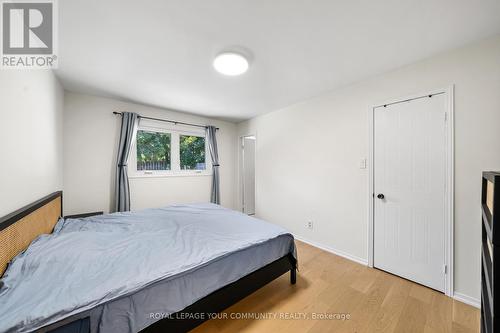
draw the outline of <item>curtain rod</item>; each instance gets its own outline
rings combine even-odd
[[[138,115],[138,118],[145,119],[153,120],[158,121],[171,123],[177,125],[183,125],[197,127],[202,128],[206,128],[209,126],[205,125],[202,125],[189,123],[183,122],[157,118],[149,117]],[[122,112],[118,112],[114,111],[113,114],[118,115],[122,115]],[[219,130],[218,126],[215,130]]]

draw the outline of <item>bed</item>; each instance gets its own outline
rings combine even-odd
[[[0,219],[0,276],[3,272],[0,290],[0,332],[26,332],[35,331],[60,333],[119,332],[186,332],[283,274],[289,272],[292,285],[296,280],[296,255],[293,237],[282,228],[212,204],[178,205],[135,212],[118,213],[82,218],[60,219],[62,212],[62,192],[56,192]]]

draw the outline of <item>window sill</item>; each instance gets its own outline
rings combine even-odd
[[[211,172],[203,171],[205,172],[194,173],[196,172],[190,173],[192,172],[181,173],[183,172],[175,173],[167,173],[159,174],[161,173],[145,174],[137,174],[129,175],[128,178],[130,179],[151,178],[159,178],[180,177],[193,177],[208,176],[212,176],[212,172]]]

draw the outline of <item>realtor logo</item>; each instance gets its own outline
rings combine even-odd
[[[54,53],[55,39],[55,22],[54,18],[55,10],[55,5],[54,1],[44,0],[33,2],[13,2],[4,0],[2,3],[2,59],[1,64],[2,68],[55,68],[57,57]]]

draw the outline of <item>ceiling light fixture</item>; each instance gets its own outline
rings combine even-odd
[[[213,65],[216,71],[224,75],[231,76],[235,76],[240,75],[246,72],[249,67],[249,63],[246,57],[238,53],[232,52],[225,52],[216,56],[213,62]]]

